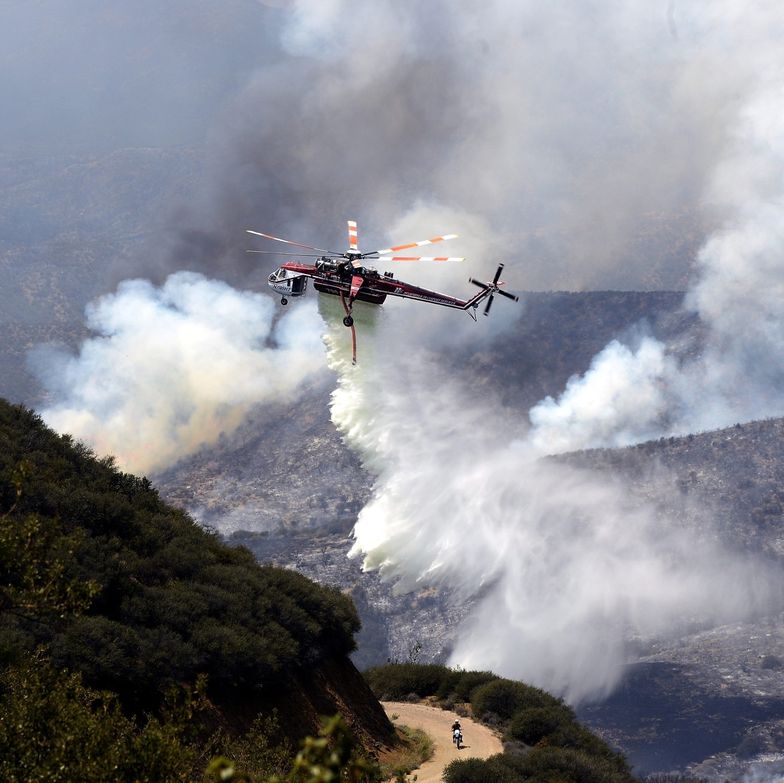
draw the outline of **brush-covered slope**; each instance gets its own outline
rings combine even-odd
[[[107,460],[97,461],[87,449],[48,430],[34,413],[0,400],[0,659],[5,666],[20,663],[42,644],[53,664],[81,674],[86,685],[115,693],[127,710],[157,710],[168,687],[193,682],[206,673],[208,697],[223,708],[226,723],[254,717],[259,711],[284,704],[289,707],[281,719],[288,734],[303,735],[317,729],[318,715],[341,710],[366,738],[383,739],[391,727],[348,659],[359,624],[352,602],[336,589],[321,587],[295,572],[258,565],[248,550],[229,547],[194,523],[187,515],[163,502],[148,481],[119,471]]]

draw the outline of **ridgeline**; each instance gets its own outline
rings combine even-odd
[[[207,781],[310,783],[331,780],[378,782],[387,774],[376,761],[401,743],[375,696],[412,698],[471,711],[504,734],[508,751],[485,761],[455,761],[444,773],[450,782],[559,780],[568,783],[633,782],[626,760],[577,723],[569,707],[542,691],[483,672],[458,672],[437,666],[392,665],[369,671],[367,682],[348,660],[360,624],[353,603],[337,589],[320,586],[294,571],[258,564],[248,549],[227,546],[183,512],[162,501],[148,480],[119,471],[110,458],[98,460],[88,448],[48,429],[34,412],[0,400],[0,780],[16,783]],[[336,715],[321,731],[322,739],[308,739],[295,759],[296,742],[319,731],[322,715]]]
[[[283,747],[319,730],[319,715],[341,713],[364,748],[389,741],[394,730],[349,658],[359,623],[353,603],[336,589],[321,587],[293,571],[258,564],[249,550],[228,546],[161,499],[147,479],[120,472],[109,459],[98,460],[86,447],[49,430],[33,412],[0,400],[0,660],[5,675],[0,690],[0,714],[17,718],[0,721],[0,778],[7,780],[74,780],[73,769],[63,777],[50,776],[46,768],[21,772],[9,751],[37,742],[18,733],[43,727],[72,751],[81,724],[86,755],[102,716],[114,715],[115,736],[127,735],[130,746],[142,741],[136,727],[166,726],[173,709],[203,743],[210,736],[212,753],[226,753],[235,739],[260,729],[253,722],[260,713],[271,716],[265,727]],[[181,732],[173,740],[179,765],[197,765]]]

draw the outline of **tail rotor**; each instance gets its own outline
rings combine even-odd
[[[500,263],[492,281],[488,282],[483,282],[473,278],[468,279],[471,283],[485,290],[489,295],[484,311],[484,315],[488,317],[495,295],[498,294],[514,301],[519,301],[519,297],[500,289],[504,285],[504,281],[500,281],[500,276],[504,267],[504,263]]]

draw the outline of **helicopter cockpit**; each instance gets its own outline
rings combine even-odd
[[[281,304],[287,304],[287,296],[302,296],[306,292],[308,279],[306,275],[282,268],[280,268],[268,276],[268,284],[275,292],[281,295]]]

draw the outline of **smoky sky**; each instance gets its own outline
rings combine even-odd
[[[249,226],[321,246],[343,248],[345,218],[359,220],[361,248],[421,237],[389,237],[389,227],[420,202],[478,216],[488,227],[480,238],[483,259],[502,257],[518,267],[521,288],[684,288],[697,250],[716,218],[702,197],[708,175],[727,144],[726,126],[752,69],[741,59],[729,68],[721,16],[682,12],[662,4],[598,2],[547,6],[537,3],[372,2],[356,8],[345,2],[318,3],[302,0],[287,7],[281,38],[284,56],[249,79],[213,129],[205,191],[177,217],[179,236],[164,263],[245,270],[264,261],[241,256],[248,243],[241,230]],[[430,231],[464,233],[462,225],[438,226]]]
[[[746,55],[776,10],[767,6],[742,18],[730,3],[570,2],[566,3],[375,0],[357,5],[338,0],[152,2],[43,0],[35,3],[0,2],[0,56],[3,66],[0,95],[4,109],[2,148],[7,151],[104,151],[128,147],[195,146],[193,182],[185,199],[160,204],[168,230],[123,270],[161,281],[171,272],[189,268],[241,284],[255,284],[276,262],[244,254],[248,247],[264,248],[243,233],[249,227],[342,251],[346,218],[358,219],[362,249],[422,237],[390,236],[390,230],[418,205],[475,218],[464,225],[428,225],[427,234],[487,228],[481,236],[470,236],[473,263],[489,267],[502,258],[517,271],[518,287],[531,289],[686,288],[697,250],[718,219],[704,197],[706,181],[727,146],[727,126],[757,65]]]
[[[110,4],[99,0],[38,0],[34,2],[0,1],[0,101],[3,117],[0,151],[14,153],[102,152],[128,146],[172,146],[202,143],[220,107],[241,88],[255,69],[262,67],[276,57],[281,11],[253,0],[234,0],[218,3],[207,0],[173,0],[163,3],[152,0],[114,0]]]

